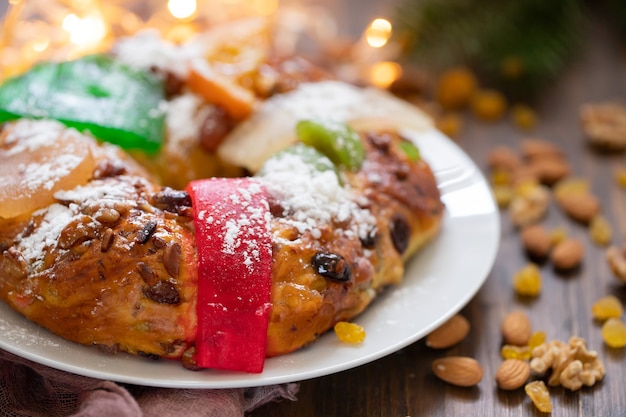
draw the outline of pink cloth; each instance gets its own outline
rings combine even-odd
[[[0,350],[0,415],[4,417],[162,417],[176,416],[195,417],[220,417],[243,416],[245,412],[250,411],[268,402],[283,399],[296,400],[295,396],[299,388],[298,384],[288,384],[254,388],[214,390],[171,389],[121,385],[111,382],[75,375],[37,364]]]

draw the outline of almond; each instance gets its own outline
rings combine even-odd
[[[483,370],[480,364],[474,359],[469,357],[455,356],[436,359],[432,365],[432,369],[435,375],[444,381],[457,386],[468,387],[476,385],[482,380]]]
[[[591,194],[587,193],[574,193],[562,195],[557,199],[557,201],[562,210],[571,218],[576,221],[586,224],[588,223],[600,212],[601,208],[598,198]]]
[[[464,339],[467,335],[469,333],[470,327],[469,321],[461,315],[457,314],[452,317],[438,328],[429,334],[426,338],[426,345],[434,349],[445,349],[455,345]]]
[[[528,363],[519,359],[507,359],[501,363],[495,374],[495,379],[499,388],[505,390],[514,390],[524,386],[530,375],[530,367]]]
[[[549,232],[542,226],[535,224],[522,229],[521,234],[522,243],[526,252],[531,258],[540,259],[545,259],[548,255],[552,246],[552,240]]]
[[[513,172],[520,166],[521,162],[519,157],[515,151],[508,146],[500,145],[501,146],[496,146],[491,149],[487,157],[487,162],[490,168],[493,169],[504,170],[509,172]]]
[[[558,146],[551,142],[546,140],[538,139],[526,139],[521,142],[520,149],[521,153],[524,158],[529,160],[531,159],[543,157],[563,157],[563,152]]]
[[[571,173],[571,168],[568,162],[563,158],[559,156],[538,156],[531,160],[528,165],[540,182],[547,185],[552,185],[566,177]]]
[[[532,327],[528,316],[522,311],[517,310],[509,313],[503,320],[501,324],[501,330],[505,343],[517,346],[523,346],[527,345],[532,333]]]
[[[558,270],[569,270],[578,267],[582,262],[584,255],[584,246],[581,240],[570,238],[561,242],[555,246],[551,254],[551,260],[554,266]]]

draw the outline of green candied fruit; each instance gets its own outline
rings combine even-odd
[[[313,147],[326,156],[337,166],[344,167],[350,170],[358,170],[365,158],[365,148],[358,133],[345,124],[334,122],[306,120],[301,120],[296,126],[297,137],[305,144]]]
[[[415,145],[411,142],[406,140],[402,140],[399,144],[400,149],[404,152],[407,157],[411,162],[415,162],[419,160],[420,158],[420,154],[419,150],[416,145]]]
[[[339,177],[336,167],[330,159],[323,154],[312,147],[302,143],[298,143],[278,152],[270,158],[270,161],[279,161],[283,158],[292,155],[297,157],[305,164],[314,168],[314,170],[319,172],[332,171]],[[256,175],[263,176],[267,174],[266,170],[267,162]]]
[[[163,141],[165,126],[165,116],[160,107],[164,99],[163,81],[147,71],[133,69],[121,64],[108,55],[90,55],[71,61],[57,63],[49,62],[38,64],[22,75],[6,80],[0,87],[0,122],[23,118],[36,118],[55,119],[68,126],[83,131],[88,131],[98,139],[116,144],[126,149],[139,149],[150,153],[158,151]]]

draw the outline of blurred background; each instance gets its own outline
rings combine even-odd
[[[453,138],[459,137],[463,122],[460,113],[467,110],[479,120],[490,123],[509,116],[515,126],[522,131],[531,130],[537,123],[536,102],[591,45],[585,39],[591,25],[602,25],[623,47],[626,31],[626,2],[622,0],[585,1],[581,0],[546,1],[542,0],[396,0],[390,1],[362,0],[137,0],[10,0],[0,3],[0,12],[5,15],[0,38],[0,79],[21,73],[35,62],[52,59],[69,59],[88,53],[107,50],[116,39],[147,28],[157,29],[167,40],[179,43],[223,22],[252,17],[270,17],[276,24],[275,48],[285,55],[297,52],[331,71],[339,78],[358,84],[368,84],[387,89],[420,106],[435,118],[440,129]]]

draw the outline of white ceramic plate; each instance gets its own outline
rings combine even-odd
[[[367,335],[365,342],[360,345],[342,344],[331,331],[309,347],[294,353],[266,360],[265,370],[260,374],[208,371],[193,372],[185,369],[177,362],[154,361],[123,354],[108,356],[94,348],[78,345],[64,340],[39,327],[0,303],[0,348],[38,363],[77,374],[120,382],[152,386],[192,388],[223,388],[259,386],[303,380],[326,375],[362,365],[394,352],[420,339],[461,309],[474,295],[484,282],[493,264],[499,243],[500,231],[499,215],[485,180],[476,166],[457,145],[436,131],[413,135],[425,159],[429,161],[436,174],[446,208],[442,233],[408,265],[405,281],[402,285],[386,290],[374,304],[355,321],[366,329]]]

